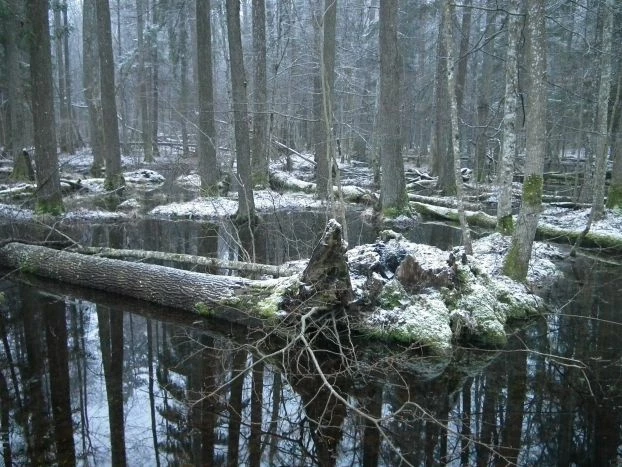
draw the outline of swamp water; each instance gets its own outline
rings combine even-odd
[[[362,345],[358,365],[343,366],[343,357],[327,351],[317,351],[318,361],[334,390],[327,390],[318,371],[309,371],[309,362],[285,356],[262,359],[252,349],[256,336],[234,326],[97,292],[42,280],[13,281],[5,277],[0,283],[5,298],[0,308],[0,434],[5,465],[122,465],[125,458],[130,466],[183,465],[508,465],[614,465],[620,461],[622,397],[622,343],[620,339],[622,299],[622,269],[581,257],[565,264],[567,270],[546,295],[558,312],[515,332],[508,346],[500,352],[457,351],[455,360],[444,372],[411,349],[389,356]],[[140,220],[111,224],[66,224],[62,230],[85,245],[148,249],[215,256],[225,259],[253,256],[260,262],[277,263],[309,255],[324,227],[325,217],[309,212],[275,215],[266,220],[265,232],[257,232],[254,251],[248,249],[230,225],[187,221]],[[412,239],[447,248],[460,242],[459,231],[433,223],[410,234]],[[353,213],[349,226],[350,243],[372,242],[376,234]],[[45,232],[26,232],[15,224],[0,226],[2,239],[15,235],[38,238]]]

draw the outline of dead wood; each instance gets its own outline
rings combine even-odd
[[[298,272],[295,266],[291,264],[287,264],[279,266],[265,264],[236,261],[230,261],[185,254],[143,250],[125,249],[118,249],[98,247],[79,247],[72,251],[83,254],[100,256],[109,258],[149,260],[160,261],[168,261],[180,264],[195,266],[203,266],[213,270],[222,269],[241,271],[247,273],[262,275],[270,275],[276,277],[281,277],[290,276]]]

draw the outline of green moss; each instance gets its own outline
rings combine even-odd
[[[390,309],[402,307],[405,300],[408,300],[408,295],[400,282],[394,279],[390,281],[384,286],[380,295],[378,298],[380,308],[391,310]]]
[[[607,207],[611,209],[618,209],[622,207],[622,184],[612,184],[609,188],[607,199]]]
[[[64,207],[62,202],[62,198],[59,197],[58,199],[50,200],[42,200],[38,199],[36,203],[35,210],[36,215],[43,215],[48,214],[54,216],[61,215],[64,211]]]
[[[105,179],[104,184],[104,188],[108,191],[113,191],[117,190],[125,185],[125,181],[123,176],[120,172],[119,174],[108,176]]]
[[[4,292],[0,292],[0,305],[4,305],[6,301],[6,297]]]
[[[527,274],[528,263],[523,260],[518,246],[512,245],[506,257],[503,267],[503,273],[510,278],[520,282],[525,281]]]
[[[496,226],[496,230],[504,235],[511,235],[514,231],[514,225],[513,218],[511,214],[503,217],[499,219]]]
[[[194,305],[195,312],[200,315],[206,317],[214,317],[215,313],[213,309],[209,307],[206,303],[202,302],[199,302]]]
[[[543,191],[543,176],[535,174],[531,174],[525,179],[523,187],[522,198],[523,203],[528,204],[532,206],[540,205],[541,203]]]

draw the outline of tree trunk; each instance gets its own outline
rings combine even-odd
[[[20,50],[18,46],[18,33],[21,27],[20,23],[21,1],[15,0],[8,1],[8,7],[13,13],[3,20],[2,24],[6,26],[5,44],[6,56],[6,68],[8,99],[8,147],[8,151],[14,162],[11,180],[34,180],[34,173],[22,156],[22,130],[19,125],[23,107],[21,92],[23,80],[20,71]]]
[[[252,160],[253,174],[253,180],[255,185],[267,187],[269,183],[269,154],[268,125],[267,86],[266,51],[266,33],[265,0],[253,0],[252,7],[253,15],[252,19],[254,67],[254,94],[255,110],[253,122]]]
[[[220,176],[220,172],[216,154],[216,136],[214,116],[212,53],[211,20],[211,0],[196,0],[197,73],[198,99],[198,144],[199,172],[201,180],[201,188],[204,194],[212,195],[217,193],[217,186]]]
[[[539,0],[528,0],[527,32],[528,36],[528,60],[527,69],[530,76],[531,91],[529,96],[526,123],[526,151],[527,155],[525,167],[521,209],[518,216],[516,229],[512,238],[512,243],[504,263],[504,273],[515,280],[525,280],[540,213],[543,188],[543,169],[546,150],[546,36],[545,5]]]
[[[159,75],[158,30],[160,26],[159,21],[159,15],[160,1],[153,0],[153,2],[150,6],[152,13],[152,25],[153,31],[150,37],[151,43],[151,104],[150,109],[152,153],[154,158],[159,156],[158,136],[159,120]]]
[[[456,93],[455,66],[456,66],[452,33],[452,18],[454,17],[455,11],[452,0],[446,0],[444,6],[444,13],[445,17],[443,21],[444,27],[443,33],[445,45],[447,52],[447,81],[448,87],[447,92],[449,97],[451,122],[450,125],[450,132],[453,150],[454,170],[456,181],[456,193],[459,217],[462,232],[462,236],[464,248],[467,254],[472,254],[473,252],[469,226],[465,215],[463,199],[463,183],[461,170],[460,151],[460,137],[458,111],[459,112]]]
[[[62,17],[64,29],[63,42],[64,67],[63,71],[64,75],[66,98],[68,133],[68,151],[71,155],[75,153],[76,144],[81,144],[81,137],[77,127],[74,127],[74,120],[72,100],[71,71],[71,65],[69,47],[69,35],[71,28],[68,21],[68,9],[67,0],[63,0],[62,9]]]
[[[244,67],[240,23],[240,0],[226,0],[227,24],[227,33],[229,48],[233,109],[238,185],[238,210],[235,218],[241,222],[252,223],[255,215],[251,169],[247,98],[247,84]]]
[[[95,0],[83,0],[83,80],[84,96],[88,109],[90,143],[93,155],[93,162],[90,172],[93,177],[101,177],[104,164],[104,150],[100,92],[100,72],[97,31],[97,20]]]
[[[380,3],[379,16],[380,89],[379,94],[378,125],[378,136],[381,170],[381,207],[384,213],[393,217],[408,210],[404,172],[404,165],[401,152],[400,121],[401,95],[401,62],[398,43],[398,0],[387,0]]]
[[[106,171],[105,182],[106,189],[111,191],[116,190],[125,185],[122,173],[120,147],[115,90],[114,62],[112,44],[109,0],[96,0],[98,32],[98,40],[101,78],[101,93]]]
[[[32,108],[34,132],[37,190],[36,208],[38,212],[58,214],[63,211],[62,195],[61,193],[54,116],[51,52],[50,35],[48,17],[48,1],[28,0],[27,9],[32,28],[30,40],[30,62],[31,78]]]
[[[435,116],[433,146],[432,150],[433,154],[433,171],[438,177],[437,188],[445,195],[455,195],[456,183],[453,161],[452,147],[450,135],[449,101],[448,97],[446,47],[443,37],[444,23],[445,14],[440,14],[436,64],[435,89]]]
[[[69,121],[67,113],[66,96],[66,86],[64,70],[63,41],[64,30],[61,19],[61,2],[55,1],[52,6],[54,23],[54,48],[56,63],[57,83],[57,87],[59,104],[58,113],[60,121],[59,135],[58,142],[60,151],[65,153],[69,152],[70,141],[69,132]]]
[[[498,178],[497,231],[506,234],[512,233],[514,228],[512,214],[512,181],[514,162],[516,151],[516,129],[518,86],[518,63],[517,46],[520,33],[520,0],[511,0],[508,18],[508,41],[505,68],[505,93],[503,115],[503,142],[499,164]]]
[[[149,105],[147,89],[148,89],[147,82],[148,76],[146,70],[145,63],[146,49],[144,37],[144,0],[136,0],[137,29],[138,67],[137,73],[139,81],[138,86],[138,97],[141,119],[141,136],[143,151],[143,155],[145,162],[153,162],[153,149],[151,141],[151,123],[149,115]]]

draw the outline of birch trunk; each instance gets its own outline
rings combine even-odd
[[[516,124],[518,80],[518,64],[517,47],[520,30],[520,0],[511,0],[508,22],[508,41],[505,70],[505,93],[503,115],[503,142],[500,157],[498,179],[497,230],[505,234],[509,234],[514,230],[512,215],[512,181],[514,160],[516,152]]]

